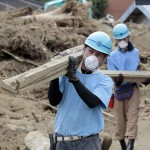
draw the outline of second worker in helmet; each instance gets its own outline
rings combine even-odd
[[[140,97],[140,93],[136,83],[130,82],[124,82],[124,76],[120,73],[119,77],[114,79],[115,83],[115,97],[116,127],[116,137],[119,141],[121,146],[121,150],[133,150],[134,148],[134,142],[136,138],[137,134],[137,126],[139,109]],[[137,71],[139,66],[140,62],[139,50],[133,46],[129,39],[130,32],[128,28],[125,24],[121,23],[115,26],[113,30],[113,36],[116,42],[116,44],[117,48],[111,52],[107,62],[108,68],[110,70],[120,70],[120,72],[124,70],[125,71]],[[126,139],[127,138],[128,139],[128,143],[126,144],[125,138]]]

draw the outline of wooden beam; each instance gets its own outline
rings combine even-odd
[[[128,71],[114,70],[101,70],[101,73],[107,74],[109,76],[113,78],[116,77],[121,73],[124,75],[124,81],[129,82],[143,82],[148,78],[150,78],[150,71]]]
[[[67,73],[68,59],[69,56],[72,55],[76,58],[78,64],[82,55],[82,53],[83,45],[79,45],[79,46],[68,49],[62,52],[57,56],[56,56],[50,60],[51,61],[38,67],[27,71],[25,72],[10,78],[3,80],[0,82],[0,86],[4,89],[14,93],[22,92],[26,92],[26,90],[32,89],[37,86],[39,85],[43,85],[45,83],[62,75],[64,75]]]
[[[50,60],[51,61],[38,67],[27,71],[23,73],[18,75],[1,81],[0,83],[0,87],[8,91],[15,93],[26,93],[26,91],[42,86],[44,83],[48,83],[48,85],[50,81],[54,79],[64,75],[67,73],[68,62],[68,58],[71,54],[72,55],[76,58],[77,62],[78,65],[82,57],[82,53],[83,45],[79,45],[81,46],[73,47],[75,48],[68,49],[62,52],[57,56],[56,56]],[[148,78],[150,78],[150,71],[117,71],[105,70],[101,70],[101,73],[103,73],[113,78],[118,76],[121,72],[124,76],[124,80],[128,82],[143,82]]]

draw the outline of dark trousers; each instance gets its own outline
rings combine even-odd
[[[101,141],[98,134],[90,136],[87,137],[84,137],[84,138],[73,141],[58,141],[56,145],[56,150],[102,150],[101,145]]]

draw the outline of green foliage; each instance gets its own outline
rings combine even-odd
[[[105,11],[108,5],[107,4],[107,0],[91,0],[93,4],[92,8],[93,18],[98,19],[99,19],[105,16]]]

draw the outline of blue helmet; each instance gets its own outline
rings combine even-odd
[[[100,31],[96,31],[98,32],[95,32],[88,36],[86,40],[85,39],[85,44],[94,49],[95,50],[96,50],[102,53],[107,54],[109,55],[111,51],[112,47],[112,41],[108,34],[105,34],[107,33]]]
[[[128,28],[125,24],[121,23],[116,25],[115,26],[113,29],[113,37],[116,39],[123,39],[127,37],[130,33]]]

